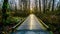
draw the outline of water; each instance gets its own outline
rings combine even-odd
[[[39,30],[41,31],[37,30],[28,31],[26,30],[20,30],[18,31],[10,33],[13,34],[49,34],[49,32],[47,31],[43,31]]]

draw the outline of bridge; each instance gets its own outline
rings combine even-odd
[[[16,26],[12,27],[17,29],[16,30],[15,32],[12,32],[12,34],[49,34],[49,31],[47,31],[47,28],[49,28],[46,24],[41,21],[43,20],[38,19],[34,14],[30,14],[24,22],[20,23],[19,22]]]

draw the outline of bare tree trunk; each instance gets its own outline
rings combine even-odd
[[[60,0],[59,1],[57,4],[57,9],[60,5]]]
[[[37,11],[37,0],[35,0],[35,5]]]
[[[43,0],[43,13],[45,13],[45,0]]]
[[[57,4],[57,10],[60,11],[60,0],[59,1]]]
[[[45,3],[45,9],[47,13],[47,5],[48,1],[46,0]]]
[[[41,0],[39,0],[39,10],[41,13]]]
[[[54,6],[55,0],[53,0],[52,9],[53,12],[54,10]]]
[[[52,0],[50,0],[48,5],[48,9],[46,10],[50,11],[51,5]]]
[[[28,12],[29,14],[30,12],[30,0],[27,0],[28,4],[27,6]]]

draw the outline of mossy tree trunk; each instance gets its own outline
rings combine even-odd
[[[6,13],[8,4],[8,0],[4,0],[2,8],[2,23],[5,24],[7,19],[7,14]]]

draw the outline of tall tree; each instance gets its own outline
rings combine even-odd
[[[55,0],[51,0],[53,1],[52,6],[52,11],[54,11],[54,8]]]
[[[45,0],[41,0],[43,1],[43,13],[45,13]]]
[[[57,4],[57,10],[59,10],[60,12],[60,0],[59,1]]]
[[[41,0],[39,0],[39,10],[41,13]]]
[[[27,0],[27,5],[28,13],[30,13],[30,0]]]
[[[27,8],[27,0],[21,0],[23,6],[23,10],[26,10]]]
[[[35,0],[35,11],[38,12],[38,7],[37,0]]]
[[[6,23],[7,15],[6,13],[8,4],[8,0],[4,0],[2,8],[2,22],[5,23]]]
[[[47,11],[48,10],[49,12],[52,4],[52,2],[51,4],[52,0],[49,0],[48,5]]]
[[[60,0],[59,1],[57,4],[57,9],[60,5]]]

